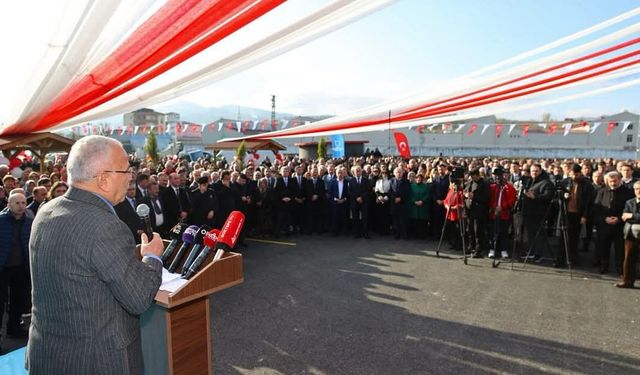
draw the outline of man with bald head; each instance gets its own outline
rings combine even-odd
[[[2,323],[6,304],[9,301],[9,317],[7,323],[7,335],[16,337],[27,335],[27,330],[21,326],[21,315],[26,306],[28,294],[28,244],[33,219],[25,215],[26,209],[26,197],[21,193],[13,193],[8,200],[8,210],[0,214],[0,321]]]
[[[37,212],[29,245],[29,254],[32,277],[32,318],[26,357],[26,366],[30,374],[141,374],[143,370],[139,316],[152,304],[161,282],[162,263],[159,257],[164,247],[159,235],[155,232],[151,243],[143,233],[140,251],[142,260],[135,254],[135,243],[127,226],[116,215],[113,206],[123,201],[132,176],[126,152],[117,140],[101,136],[88,136],[77,141],[71,149],[67,163],[70,188],[64,195],[47,203]]]

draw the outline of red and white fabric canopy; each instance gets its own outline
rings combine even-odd
[[[11,68],[0,71],[0,83],[4,91],[0,98],[0,135],[22,134],[65,127],[118,114],[181,96],[286,52],[381,8],[394,0],[337,0],[250,45],[231,55],[212,61],[203,54],[219,42],[281,4],[283,0],[58,0],[38,3],[38,12],[33,11],[33,3],[5,2],[0,6],[0,12],[29,22],[29,33],[21,33],[25,28],[24,22],[0,25],[0,33],[14,38],[3,38],[3,50],[14,52],[3,57],[12,59]]]
[[[543,106],[605,93],[640,84],[640,7],[569,36],[457,79],[445,87],[431,88],[426,92],[396,101],[375,106],[350,114],[331,118],[302,126],[233,139],[274,138],[287,138],[341,134],[403,128],[456,121]],[[559,48],[571,44],[571,48]]]

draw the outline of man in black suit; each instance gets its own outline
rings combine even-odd
[[[444,205],[444,201],[449,190],[450,182],[447,166],[441,162],[437,167],[437,176],[434,177],[433,184],[433,188],[434,200],[432,220],[432,234],[439,236],[444,223],[446,210]]]
[[[136,188],[136,198],[137,200],[141,200],[142,198],[146,197],[149,181],[149,175],[148,175],[144,173],[141,173],[137,176],[136,181],[137,181]]]
[[[489,213],[489,203],[490,193],[489,186],[480,175],[478,169],[472,169],[469,174],[471,178],[467,183],[464,190],[465,204],[467,215],[469,242],[469,247],[472,252],[472,257],[479,258],[483,256],[487,246],[486,235],[486,225],[488,221]]]
[[[361,167],[358,165],[353,168],[354,176],[349,182],[349,192],[350,206],[352,217],[352,222],[355,238],[359,238],[361,237],[368,238],[368,207],[371,189],[368,182],[368,179],[363,177]]]
[[[320,234],[324,231],[325,216],[326,211],[325,207],[326,203],[326,193],[324,181],[320,177],[317,167],[312,167],[310,174],[311,174],[311,178],[308,183],[309,188],[308,191],[309,194],[308,199],[309,205],[308,209],[309,211],[307,229],[307,233],[310,234],[314,231]]]
[[[566,253],[569,253],[569,260],[573,266],[577,265],[577,255],[581,226],[587,223],[587,219],[590,215],[591,206],[595,197],[593,186],[591,181],[586,177],[582,175],[582,167],[578,164],[570,165],[569,178],[563,180],[563,186],[565,190],[563,197],[566,203],[567,215],[567,221],[568,247],[565,254],[565,249],[561,245],[556,254],[556,267],[564,267],[566,260]]]
[[[215,212],[214,216],[215,228],[221,228],[229,215],[233,210],[237,209],[234,195],[234,191],[231,186],[231,177],[229,171],[223,171],[220,175],[220,180],[215,184],[214,191],[218,201],[218,212]]]
[[[166,208],[165,213],[165,218],[167,221],[167,227],[171,228],[177,224],[179,220],[186,220],[188,216],[191,207],[187,193],[182,186],[182,181],[180,175],[174,172],[169,176],[170,186],[161,193],[161,198]]]
[[[277,210],[277,229],[282,233],[289,234],[291,231],[291,225],[293,206],[294,202],[293,200],[296,195],[296,189],[295,184],[290,177],[290,172],[289,167],[282,167],[281,170],[282,177],[278,178],[276,184],[275,188],[277,200],[276,204]]]
[[[396,239],[407,238],[407,228],[409,205],[411,193],[411,189],[410,184],[406,177],[406,175],[401,167],[397,167],[394,171],[394,177],[391,181],[391,187],[389,191],[389,196],[391,204],[391,210],[392,224],[395,236]]]
[[[143,230],[142,223],[136,212],[136,201],[135,197],[136,191],[136,186],[132,181],[127,189],[125,199],[114,207],[117,215],[129,228],[131,232],[136,244],[140,244],[141,240],[140,236]]]
[[[308,204],[307,200],[309,192],[308,182],[303,175],[304,173],[302,165],[295,166],[295,173],[292,177],[294,190],[294,197],[292,213],[292,222],[294,231],[303,232],[307,232]]]
[[[159,233],[162,238],[168,238],[168,233],[171,228],[168,228],[166,224],[164,204],[160,198],[159,193],[159,187],[158,183],[154,181],[150,181],[146,187],[147,195],[138,201],[139,204],[144,203],[150,208],[150,220],[153,231]]]
[[[338,236],[341,232],[346,234],[347,228],[348,210],[349,194],[348,183],[346,179],[346,171],[345,167],[341,166],[336,169],[337,178],[332,180],[331,179],[330,192],[331,215],[333,236]]]

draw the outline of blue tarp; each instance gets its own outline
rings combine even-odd
[[[4,355],[0,356],[0,374],[5,375],[27,375],[27,372],[24,368],[25,358],[25,354],[26,348],[25,347],[18,349]]]

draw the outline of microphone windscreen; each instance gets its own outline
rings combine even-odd
[[[208,225],[202,225],[198,230],[195,236],[193,243],[195,244],[202,245],[204,241],[204,239],[206,235],[211,229]]]
[[[173,240],[181,240],[184,233],[188,226],[187,224],[183,223],[177,223],[171,230],[169,234],[170,238]]]
[[[198,231],[198,227],[194,225],[190,225],[185,231],[182,236],[182,241],[188,244],[192,244]]]
[[[245,216],[242,212],[238,211],[232,211],[225,222],[219,234],[218,241],[232,248],[234,247],[237,241],[243,226],[245,218]]]
[[[146,204],[142,203],[137,206],[136,211],[137,215],[142,218],[144,217],[148,217],[150,212],[150,209]]]
[[[205,235],[203,243],[205,247],[214,248],[217,241],[219,236],[220,230],[216,229],[212,229]]]

